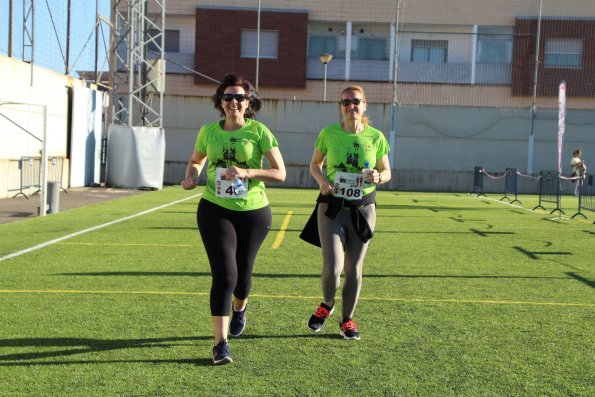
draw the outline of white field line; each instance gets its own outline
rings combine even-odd
[[[68,235],[45,242],[29,248],[0,257],[0,262],[6,260],[26,254],[37,250],[83,234],[104,228],[112,225],[154,212],[170,206],[175,205],[180,203],[200,196],[203,193],[200,193],[195,195],[163,205],[132,215],[102,224],[76,232],[72,233]]]

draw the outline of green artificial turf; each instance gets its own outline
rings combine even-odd
[[[339,309],[319,334],[311,334],[305,324],[320,301],[321,251],[297,238],[311,211],[317,194],[316,190],[268,189],[274,224],[256,259],[247,328],[241,337],[229,339],[234,364],[216,367],[211,364],[212,329],[208,301],[210,270],[196,226],[196,198],[183,200],[200,192],[171,187],[163,190],[0,226],[0,257],[15,256],[0,261],[0,395],[15,396],[551,396],[595,396],[595,236],[594,213],[585,213],[591,219],[567,219],[576,212],[576,198],[563,197],[565,217],[534,208],[538,196],[519,196],[523,204],[513,206],[499,201],[500,196],[482,197],[460,193],[379,192],[378,197],[378,223],[364,266],[364,282],[355,317],[363,337],[360,341],[343,341],[339,336]],[[52,244],[22,252],[53,240]],[[145,211],[142,215],[114,222]]]

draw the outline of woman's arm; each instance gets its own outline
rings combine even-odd
[[[273,182],[281,182],[285,181],[286,175],[286,170],[282,156],[278,147],[274,147],[269,151],[265,153],[270,165],[270,169],[246,169],[234,166],[228,168],[225,175],[227,180],[231,180],[237,177]]]
[[[311,174],[316,181],[319,186],[320,191],[322,195],[328,195],[333,192],[334,188],[328,181],[322,172],[322,168],[326,155],[321,152],[315,147],[312,159],[309,166]]]
[[[374,172],[373,179],[374,184],[385,184],[391,180],[391,172],[389,159],[387,154],[384,154],[377,165],[378,169],[378,172]]]
[[[195,188],[197,180],[206,161],[207,155],[194,150],[188,162],[185,174],[185,178],[181,181],[181,185],[184,190],[190,190]]]

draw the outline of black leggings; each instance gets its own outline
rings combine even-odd
[[[256,256],[260,247],[270,230],[272,219],[271,211],[269,206],[260,209],[248,211],[232,211],[219,206],[201,198],[197,211],[197,222],[204,246],[208,256],[212,275],[212,282],[210,294],[211,316],[228,316],[230,313],[232,293],[237,299],[244,299],[248,297],[252,283],[252,272]]]

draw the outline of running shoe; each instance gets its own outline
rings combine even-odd
[[[229,346],[226,340],[223,340],[213,347],[212,351],[213,355],[213,364],[218,365],[228,364],[234,362],[230,356],[230,351]]]
[[[243,310],[237,311],[232,308],[232,316],[230,321],[229,330],[229,335],[236,337],[240,336],[244,330],[246,326],[246,315],[247,303]]]
[[[308,322],[308,326],[310,330],[314,332],[318,332],[324,328],[324,324],[326,319],[330,317],[334,310],[334,306],[330,307],[322,302],[318,307],[316,311],[310,318]]]
[[[349,340],[360,340],[360,334],[358,330],[357,324],[351,319],[345,319],[340,325],[340,334],[344,339]]]

